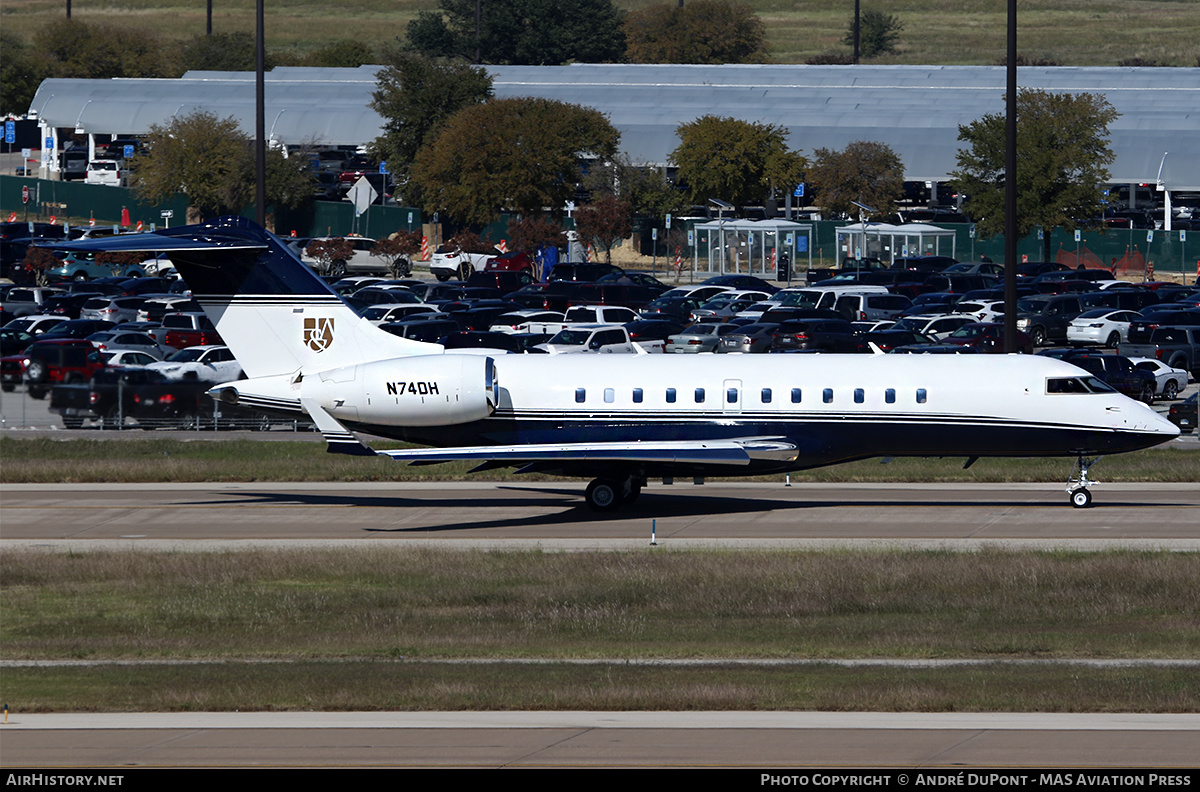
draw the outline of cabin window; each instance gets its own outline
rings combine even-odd
[[[604,402],[610,404],[615,401],[615,390],[612,388],[604,388]]]
[[[855,404],[860,404],[864,403],[865,399],[865,394],[864,389],[860,388],[854,389],[853,397]]]
[[[633,391],[633,403],[643,403],[643,390],[640,388],[634,388]]]
[[[730,404],[734,404],[738,402],[738,388],[727,388],[726,401]]]
[[[576,403],[584,403],[586,399],[586,388],[577,388],[575,391],[575,399]]]
[[[761,392],[761,402],[765,404],[771,403],[772,399],[772,390],[769,388],[763,388]]]
[[[885,402],[889,404],[894,404],[896,400],[896,394],[895,389],[889,388],[885,390]]]
[[[927,399],[927,393],[926,389],[922,388],[918,388],[916,392],[916,399],[917,403],[922,404],[926,403]]]
[[[668,388],[666,391],[666,399],[667,403],[676,403],[676,388]]]
[[[800,388],[791,388],[791,403],[800,403],[802,396],[802,392]]]
[[[832,403],[833,399],[833,389],[829,388],[824,388],[822,396],[823,402],[827,404]]]
[[[696,403],[703,403],[705,400],[705,388],[696,388],[694,394],[694,398]]]

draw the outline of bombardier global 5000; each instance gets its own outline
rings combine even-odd
[[[1075,457],[1078,463],[1067,488],[1076,507],[1090,505],[1088,467],[1101,455],[1151,447],[1177,436],[1179,430],[1148,407],[1118,393],[1083,370],[1053,358],[1021,355],[848,355],[826,354],[687,356],[643,355],[488,355],[447,353],[441,346],[395,337],[361,318],[272,234],[243,218],[224,218],[196,225],[64,245],[55,248],[163,252],[170,258],[241,364],[247,378],[213,387],[213,398],[271,412],[310,416],[334,452],[381,455],[416,464],[472,459],[480,469],[498,467],[590,478],[585,497],[590,507],[603,512],[633,501],[648,480],[780,473],[875,457],[923,456],[1000,457]],[[432,447],[372,452],[353,433],[368,433]]]

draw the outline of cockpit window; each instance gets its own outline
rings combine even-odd
[[[1077,378],[1051,378],[1047,380],[1047,394],[1076,394],[1099,393],[1111,393],[1116,392],[1112,387],[1095,377],[1081,377]]]

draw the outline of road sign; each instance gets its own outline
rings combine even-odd
[[[134,145],[130,144],[125,144],[123,148],[123,157],[128,160],[134,156]]]
[[[386,165],[386,161],[381,161],[379,164],[379,168],[378,172],[381,174],[387,174],[388,172]]]
[[[11,144],[15,143],[15,122],[10,120],[5,122],[5,135],[4,139],[6,144]]]
[[[805,193],[805,184],[800,182],[796,187],[793,193],[793,197],[804,197]]]
[[[173,217],[173,210],[169,209],[165,209],[160,212],[160,216],[168,219]]]
[[[356,217],[360,215],[375,201],[378,196],[377,192],[364,175],[355,183],[349,192],[350,199],[355,208]]]
[[[671,230],[672,216],[669,212],[665,216],[665,228],[668,230]]]
[[[22,186],[22,204],[29,204],[30,195],[30,191],[28,186]]]

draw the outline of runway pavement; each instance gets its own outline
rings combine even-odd
[[[602,767],[861,768],[1053,768],[1190,767],[1200,753],[1200,717],[1192,715],[1063,714],[754,712],[512,712],[502,713],[219,713],[18,716],[0,730],[4,768],[84,766],[98,768],[205,766],[563,768]]]
[[[990,544],[1042,547],[1154,547],[1200,550],[1200,483],[1116,484],[1096,486],[1092,509],[1072,509],[1062,486],[1046,484],[796,484],[728,483],[647,487],[637,503],[610,514],[594,514],[583,505],[582,483],[397,483],[86,484],[4,485],[2,545],[54,542],[85,545],[102,540],[148,546],[267,542],[438,542],[477,546],[490,544],[617,548],[648,546],[653,532],[659,546],[681,547],[702,544],[773,546],[816,546],[845,543],[975,548]]]

